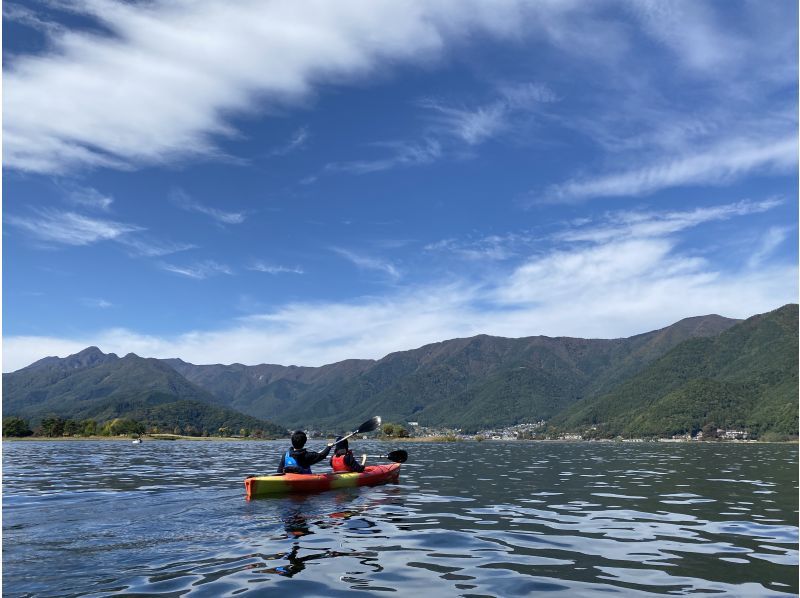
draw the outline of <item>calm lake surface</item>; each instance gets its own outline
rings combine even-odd
[[[633,596],[708,593],[726,596],[790,596],[798,594],[798,445],[495,442],[391,445],[372,441],[351,443],[356,452],[378,454],[402,447],[410,453],[398,484],[297,497],[245,500],[243,480],[246,475],[272,472],[287,442],[146,441],[139,446],[124,442],[3,442],[3,594],[7,596],[159,595],[232,596],[237,594],[311,596],[402,593],[423,596],[519,596],[546,593],[567,596]],[[308,447],[320,449],[324,443],[310,441]]]

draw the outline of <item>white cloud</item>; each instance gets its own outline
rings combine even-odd
[[[67,7],[99,20],[104,32],[53,30],[48,52],[12,57],[4,72],[4,154],[7,167],[46,173],[68,173],[79,167],[131,168],[193,158],[223,157],[218,142],[242,134],[231,125],[235,116],[260,114],[331,84],[346,84],[401,63],[428,64],[483,33],[502,39],[543,41],[565,57],[614,73],[608,78],[618,83],[624,60],[639,58],[632,50],[637,27],[677,55],[685,68],[714,76],[712,96],[730,101],[737,97],[752,112],[752,100],[788,83],[796,87],[795,29],[785,26],[785,8],[738,7],[737,23],[715,5],[692,2],[630,2],[628,15],[619,12],[620,3],[530,2],[518,0],[442,2],[374,0],[370,2],[307,2],[242,0],[234,5],[214,1],[130,3],[112,0],[82,0]],[[482,106],[436,105],[442,124],[467,144],[477,144],[508,128],[510,114],[557,98],[541,84],[498,85],[498,97]],[[415,159],[398,152],[398,158],[348,163],[353,172],[372,172],[406,164],[420,164],[436,156]],[[633,96],[660,97],[656,84],[640,77],[626,90],[619,91],[610,102]],[[9,17],[49,29],[32,11],[12,4],[6,11]],[[304,146],[308,131],[300,128],[288,144],[275,150],[278,154]],[[635,112],[623,114],[634,124],[648,107],[640,105]],[[696,106],[699,123],[707,116],[708,107]],[[609,118],[609,110],[597,110],[597,119]]]
[[[111,196],[104,194],[93,188],[77,188],[67,191],[66,200],[74,205],[108,212],[114,200]]]
[[[385,158],[328,163],[323,169],[323,173],[329,173],[344,172],[354,174],[367,174],[396,168],[429,164],[439,159],[442,155],[442,147],[439,141],[428,137],[420,142],[412,142],[396,141],[376,143],[372,145],[391,151],[390,155]],[[314,182],[318,177],[309,177],[308,182]]]
[[[33,215],[23,216],[8,214],[4,219],[6,223],[21,230],[48,249],[58,245],[84,246],[106,241],[112,241],[125,247],[132,257],[158,257],[194,248],[193,244],[182,244],[154,239],[146,233],[144,228],[136,225],[91,217],[73,212],[49,208],[31,210]],[[94,204],[96,208],[104,209],[105,197],[100,194],[88,194],[80,198]]]
[[[480,144],[508,130],[519,115],[534,110],[542,104],[556,101],[556,95],[546,86],[541,84],[521,83],[499,87],[497,98],[485,104],[471,107],[449,105],[439,100],[429,99],[423,101],[419,104],[433,113],[434,129],[457,139],[471,146]]]
[[[529,248],[536,238],[528,234],[509,233],[504,235],[489,235],[475,239],[459,240],[450,238],[426,245],[424,249],[430,252],[438,252],[456,255],[468,260],[481,260],[500,261],[512,258]]]
[[[93,308],[106,309],[113,307],[112,303],[104,299],[100,298],[83,298],[81,301],[85,306]]]
[[[547,85],[539,83],[526,82],[524,83],[508,83],[500,85],[498,88],[499,93],[505,105],[511,110],[523,110],[525,111],[537,108],[542,104],[552,103],[558,101],[558,97],[554,91]]]
[[[534,258],[516,269],[510,277],[507,284],[497,290],[497,301],[511,305],[568,303],[576,301],[586,303],[591,296],[602,295],[605,299],[610,293],[619,294],[627,288],[657,284],[677,273],[683,276],[699,276],[701,281],[709,281],[717,276],[716,272],[706,270],[703,260],[684,256],[672,257],[673,243],[665,239],[636,239],[623,241],[616,241],[586,248],[554,251],[543,256]],[[697,282],[686,279],[687,284]]]
[[[376,142],[370,145],[392,152],[389,156],[381,158],[327,163],[322,173],[344,172],[352,174],[365,174],[397,168],[428,165],[449,155],[456,155],[465,146],[477,146],[494,137],[510,131],[520,115],[531,111],[541,104],[557,101],[555,95],[546,85],[529,83],[500,85],[495,92],[496,98],[490,102],[478,106],[450,105],[440,100],[428,98],[420,101],[419,105],[426,110],[430,123],[419,140]],[[304,183],[315,182],[318,176],[305,178]]]
[[[671,50],[690,67],[702,71],[720,72],[731,66],[746,48],[741,40],[731,34],[727,34],[719,27],[712,7],[707,3],[678,0],[663,2],[656,0],[634,0],[629,3],[634,12],[640,19],[646,31]]]
[[[135,235],[128,235],[120,237],[116,239],[119,243],[126,247],[129,253],[133,257],[160,257],[197,248],[195,244],[178,243],[160,240],[155,239],[148,235],[142,233]]]
[[[304,274],[304,271],[299,267],[289,267],[264,263],[259,261],[254,263],[247,268],[250,270],[271,274],[293,273],[294,274]]]
[[[607,197],[638,196],[653,193],[666,188],[688,185],[709,185],[722,184],[752,172],[792,172],[797,166],[798,143],[795,135],[778,139],[746,140],[731,141],[709,150],[682,156],[677,159],[650,165],[621,173],[568,181],[551,187],[538,201],[570,203],[589,199]]]
[[[283,146],[274,149],[267,155],[272,156],[281,156],[286,155],[304,147],[307,141],[310,137],[307,127],[301,127],[295,131],[289,141]]]
[[[431,123],[420,140],[378,142],[371,144],[375,147],[391,150],[392,154],[385,158],[328,163],[322,173],[343,172],[354,174],[365,174],[398,168],[430,164],[450,154],[455,155],[463,145],[477,146],[494,137],[509,131],[517,117],[541,104],[556,101],[556,95],[545,85],[529,83],[503,85],[497,89],[497,99],[485,104],[471,107],[449,105],[439,100],[428,98],[418,103],[429,112]],[[304,183],[316,182],[318,176],[305,178]]]
[[[21,335],[3,339],[3,353],[2,358],[3,372],[15,371],[27,366],[36,361],[48,356],[55,356],[64,357],[78,352],[93,344],[88,343],[82,338],[67,339],[63,338],[43,336],[29,336]]]
[[[203,214],[209,216],[221,224],[240,224],[244,222],[246,217],[245,213],[241,212],[227,212],[219,209],[204,205],[192,199],[186,192],[181,189],[175,189],[169,194],[170,199],[175,205],[184,210]]]
[[[648,258],[607,269],[602,277],[598,271],[572,286],[569,294],[546,292],[537,303],[488,303],[485,290],[469,286],[423,287],[403,292],[393,297],[338,303],[294,303],[226,328],[193,331],[175,336],[151,336],[124,329],[105,330],[73,339],[34,337],[5,337],[3,371],[13,371],[49,354],[64,356],[94,344],[104,351],[164,358],[177,356],[193,363],[274,363],[316,366],[351,358],[379,358],[389,353],[451,338],[471,336],[481,333],[512,337],[536,335],[606,338],[625,337],[666,326],[682,318],[711,313],[743,318],[796,301],[797,266],[775,266],[759,270],[726,273],[703,270],[701,263],[686,264],[686,271],[664,269],[658,261],[659,255],[677,267],[681,259],[664,254],[665,247],[635,247],[647,250]],[[640,272],[645,264],[655,265],[664,276],[629,277]],[[550,282],[558,266],[553,262],[550,275],[540,283]],[[567,256],[563,256],[565,270],[575,271]],[[497,295],[502,286],[491,289]],[[511,289],[519,281],[511,279]],[[596,258],[595,265],[605,264]]]
[[[22,24],[42,32],[47,35],[52,36],[64,33],[64,27],[57,23],[42,18],[30,9],[15,3],[8,2],[4,2],[2,6],[2,12],[3,20]]]
[[[72,212],[68,212],[52,209],[39,209],[34,212],[35,216],[24,216],[10,215],[6,216],[6,221],[13,226],[22,230],[42,242],[80,246],[108,240],[116,240],[126,234],[142,230],[138,226],[102,219],[92,218]]]
[[[736,203],[696,208],[692,210],[651,212],[639,211],[621,211],[608,214],[601,224],[597,224],[590,220],[585,220],[567,230],[554,235],[555,239],[563,241],[588,241],[598,243],[630,238],[643,238],[659,237],[676,233],[708,222],[725,220],[738,216],[743,216],[765,212],[783,204],[782,200],[776,198],[759,201],[741,201]]]
[[[400,271],[390,262],[371,256],[360,254],[343,248],[333,247],[331,250],[347,259],[361,269],[379,271],[384,273],[394,279],[399,279],[401,275]]]
[[[440,127],[469,145],[477,145],[505,130],[508,125],[506,107],[501,103],[494,103],[474,108],[466,108],[449,106],[430,100],[423,102],[424,107],[436,112],[436,120]]]
[[[748,260],[748,266],[751,268],[759,268],[765,261],[780,245],[784,243],[793,229],[792,227],[779,227],[770,227],[764,234],[758,247]]]
[[[365,76],[381,64],[425,60],[441,54],[446,44],[476,31],[502,36],[519,32],[523,2],[508,0],[487,6],[480,2],[432,3],[420,1],[398,4],[389,0],[332,3],[321,0],[299,4],[288,0],[266,4],[253,0],[230,4],[213,1],[128,3],[105,0],[87,0],[76,6],[97,18],[113,35],[74,31],[55,37],[52,53],[17,57],[4,71],[4,156],[7,167],[40,172],[63,172],[80,166],[134,167],[190,157],[219,155],[214,139],[237,134],[228,121],[231,115],[308,94],[316,85]]]
[[[184,276],[190,278],[201,280],[220,274],[233,275],[232,269],[226,265],[217,262],[212,260],[204,260],[206,261],[197,262],[193,264],[182,266],[166,263],[159,264],[163,270]]]
[[[209,330],[196,330],[173,336],[150,336],[124,329],[104,330],[75,339],[12,337],[4,338],[4,370],[14,370],[48,354],[67,355],[91,344],[121,355],[130,352],[153,357],[180,357],[194,363],[274,363],[315,366],[351,358],[379,358],[393,351],[405,350],[441,340],[483,333],[511,337],[537,335],[606,338],[625,337],[664,327],[685,317],[714,313],[730,317],[745,318],[797,300],[797,264],[767,258],[788,233],[774,228],[764,232],[758,268],[745,257],[741,263],[720,264],[682,248],[681,231],[721,219],[747,215],[770,208],[769,202],[742,202],[709,208],[704,212],[622,212],[606,217],[618,233],[590,235],[564,247],[534,253],[509,270],[497,268],[479,281],[400,287],[388,295],[337,302],[304,302],[287,304],[240,319],[231,325]],[[362,261],[362,266],[391,273],[386,264],[338,249],[345,258]],[[663,227],[649,225],[661,222],[668,223]]]

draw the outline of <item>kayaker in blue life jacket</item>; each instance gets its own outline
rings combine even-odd
[[[324,450],[320,452],[309,451],[304,448],[307,438],[306,434],[302,431],[297,430],[293,433],[291,437],[292,448],[284,453],[278,467],[278,473],[291,473],[312,474],[310,466],[325,459],[334,445],[329,443]]]
[[[336,448],[333,457],[329,460],[334,472],[363,472],[365,468],[364,463],[366,456],[364,456],[361,463],[358,462],[349,448],[347,439],[342,440],[343,436],[337,436],[335,443]]]

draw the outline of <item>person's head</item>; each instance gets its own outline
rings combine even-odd
[[[349,447],[348,446],[348,440],[343,438],[342,436],[337,436],[335,440],[335,449],[338,451],[347,451]]]
[[[293,448],[298,449],[303,448],[307,440],[306,434],[303,431],[299,430],[293,433],[291,437],[291,441]]]

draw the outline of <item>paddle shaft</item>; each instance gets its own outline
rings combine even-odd
[[[407,460],[407,452],[403,450],[392,451],[386,455],[364,455],[362,456],[365,460],[368,456],[369,458],[386,459],[392,461],[396,463],[405,463]]]
[[[381,420],[380,416],[376,416],[363,423],[358,429],[343,437],[336,442],[331,445],[332,446],[341,442],[357,434],[362,433],[370,432],[378,428],[381,424]]]
[[[334,443],[334,445],[340,443],[345,440],[346,440],[355,435],[359,433],[358,429],[357,431],[352,432],[349,434],[343,437],[338,441]]]

